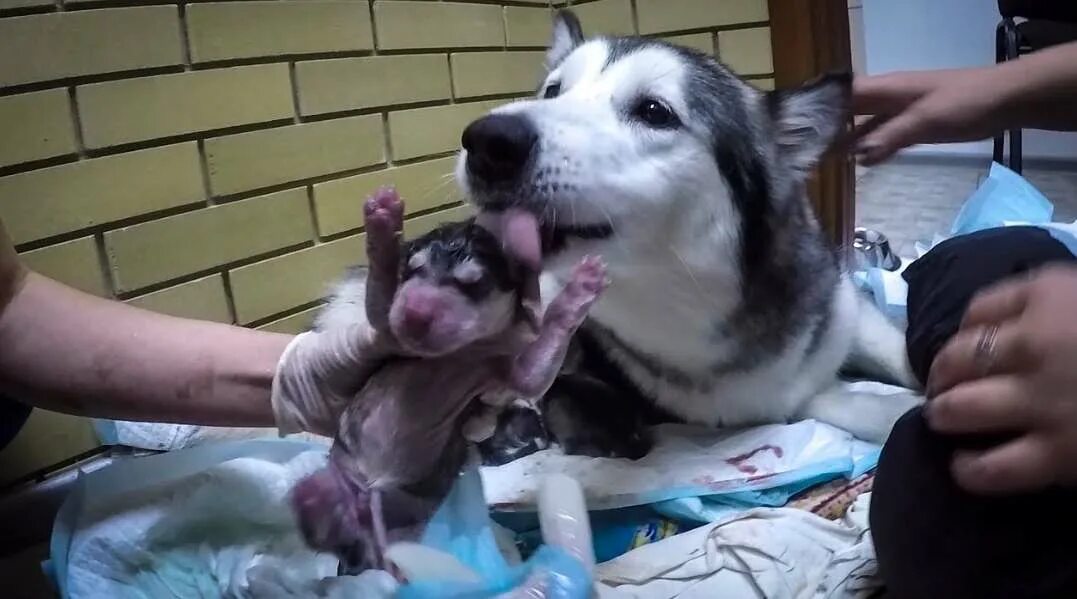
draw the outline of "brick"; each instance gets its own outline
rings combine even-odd
[[[453,2],[423,2],[379,0],[374,3],[374,15],[377,28],[379,49],[445,48],[452,47],[491,47],[504,45],[504,33],[500,7],[492,5],[468,4]]]
[[[94,449],[99,445],[92,423],[89,419],[40,409],[32,411],[25,424],[13,440],[0,453],[0,485],[5,485],[23,476],[49,467]]]
[[[365,236],[358,235],[323,244],[239,268],[231,271],[230,278],[238,323],[245,324],[324,298],[328,293],[330,284],[341,277],[347,267],[365,263]]]
[[[674,44],[694,49],[712,56],[715,55],[715,46],[713,33],[700,33],[698,34],[691,34],[675,36],[669,36],[661,38],[667,41]]]
[[[506,42],[508,46],[545,47],[551,39],[552,33],[553,13],[547,8],[510,7],[504,7],[504,13],[506,33]]]
[[[635,31],[630,0],[599,0],[591,3],[574,6],[573,10],[579,17],[584,30],[587,35],[605,34],[610,35],[634,35]]]
[[[301,114],[307,115],[399,104],[447,99],[451,96],[448,65],[445,55],[405,55],[334,59],[300,62],[296,64],[296,76],[299,90],[298,94]]]
[[[403,234],[407,238],[414,238],[423,234],[442,224],[464,220],[475,215],[475,209],[469,205],[464,205],[452,208],[419,217],[411,219],[405,221]]]
[[[458,201],[458,192],[452,178],[456,161],[455,157],[441,159],[402,166],[330,181],[314,185],[314,206],[320,234],[326,237],[363,226],[362,203],[375,189],[385,185],[394,185],[406,203],[408,214],[423,211]]]
[[[0,19],[0,87],[72,77],[181,64],[183,59],[177,6],[170,5],[61,12]]]
[[[29,7],[46,6],[54,6],[54,1],[50,0],[0,0],[0,11],[25,8]]]
[[[161,219],[112,231],[105,234],[106,249],[117,291],[123,293],[182,276],[302,243],[310,239],[311,229],[305,189],[294,189]]]
[[[86,146],[97,148],[158,138],[262,122],[293,118],[294,111],[287,64],[273,64],[198,71],[138,78],[81,86],[77,87],[77,97]]]
[[[718,32],[718,52],[720,60],[735,72],[742,75],[756,75],[773,73],[774,67],[772,58],[771,31],[769,27]]]
[[[0,167],[73,153],[76,151],[72,119],[66,90],[55,89],[41,92],[0,97],[0,122],[4,130],[0,142]]]
[[[545,52],[485,52],[455,53],[451,56],[454,89],[456,97],[469,97],[524,92],[536,90],[545,71],[543,67]]]
[[[768,20],[767,0],[723,0],[719,2],[712,0],[637,0],[637,11],[640,33],[646,34],[724,26]]]
[[[232,319],[228,306],[224,286],[223,278],[219,273],[128,300],[128,304],[144,309],[173,316],[226,323],[231,323]]]
[[[369,50],[373,48],[373,42],[368,3],[353,1],[290,0],[285,1],[212,2],[191,4],[186,11],[192,60],[200,62],[268,56],[343,51]]]
[[[295,335],[310,330],[318,313],[321,309],[320,306],[305,310],[289,316],[270,322],[258,327],[258,330]]]
[[[56,245],[49,246],[21,254],[22,261],[33,271],[90,294],[106,298],[109,294],[103,275],[94,237],[84,237]]]
[[[384,151],[383,129],[380,115],[370,115],[296,125],[209,139],[204,142],[213,194],[225,195],[381,163],[385,160]]]
[[[12,175],[0,178],[0,217],[5,223],[15,243],[24,243],[158,211],[203,201],[204,196],[196,144],[191,142],[88,160]]]
[[[401,160],[455,150],[459,147],[461,134],[468,124],[504,102],[498,101],[489,101],[445,106],[440,106],[393,112],[389,114],[389,128],[394,159]]]

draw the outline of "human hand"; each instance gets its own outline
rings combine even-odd
[[[1006,100],[1014,82],[989,68],[894,73],[853,79],[853,107],[856,115],[871,115],[867,122],[857,127],[855,134],[857,139],[856,152],[862,164],[871,165],[884,161],[903,148],[920,143],[944,143],[981,140],[992,136],[1006,126],[1003,122]]]
[[[1077,320],[1070,317],[1077,302],[1077,268],[1056,266],[1039,271],[1029,278],[1005,283],[976,297],[970,305],[960,330],[935,358],[928,384],[929,401],[926,411],[929,426],[937,432],[951,434],[1015,433],[1011,441],[983,451],[957,451],[951,467],[958,485],[972,492],[988,494],[1035,491],[1055,484],[1066,485],[1077,484]]]
[[[26,270],[17,257],[14,247],[5,230],[2,221],[0,221],[0,314],[3,314],[4,310],[17,292],[26,276]]]
[[[368,378],[394,350],[392,339],[380,334],[364,321],[336,329],[306,332],[294,338],[285,350],[279,362],[273,383],[271,399],[275,420],[281,435],[299,432],[309,432],[329,437],[336,435],[340,415]]]

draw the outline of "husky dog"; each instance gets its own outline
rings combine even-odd
[[[603,256],[613,284],[595,307],[579,338],[578,362],[547,395],[547,425],[569,452],[637,457],[649,447],[642,430],[652,415],[723,427],[816,418],[869,440],[883,441],[895,420],[917,401],[911,394],[882,398],[838,392],[838,373],[843,367],[912,387],[903,335],[858,294],[824,239],[806,195],[806,178],[847,122],[850,77],[826,76],[801,88],[764,93],[751,86],[708,55],[657,40],[632,37],[584,37],[578,20],[570,11],[558,12],[546,61],[547,73],[536,98],[500,106],[465,130],[456,176],[467,198],[488,214],[519,206],[539,216],[549,278],[560,281],[585,253]]]

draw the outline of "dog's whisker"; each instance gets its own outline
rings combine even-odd
[[[615,246],[623,256],[627,257],[633,255],[627,244],[621,236],[613,235],[611,238]],[[600,204],[597,203],[593,205],[595,206],[605,219],[611,231],[615,230],[614,221],[608,210]]]
[[[717,303],[713,300],[712,295],[708,293],[697,277],[694,271],[688,263],[673,245],[669,243],[668,248],[681,264],[686,274],[688,275],[700,296],[710,303],[716,309],[718,308]]]
[[[454,181],[453,176],[455,175],[451,172],[440,177],[441,181],[430,188],[419,197],[422,199],[428,199],[436,193],[440,193],[447,187],[453,184]]]

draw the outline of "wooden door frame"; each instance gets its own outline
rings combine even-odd
[[[846,0],[768,0],[776,86],[780,88],[798,85],[826,72],[852,72],[848,5]],[[851,245],[855,219],[855,162],[846,152],[833,151],[826,158],[809,184],[809,192],[821,224],[836,248],[847,250]]]

